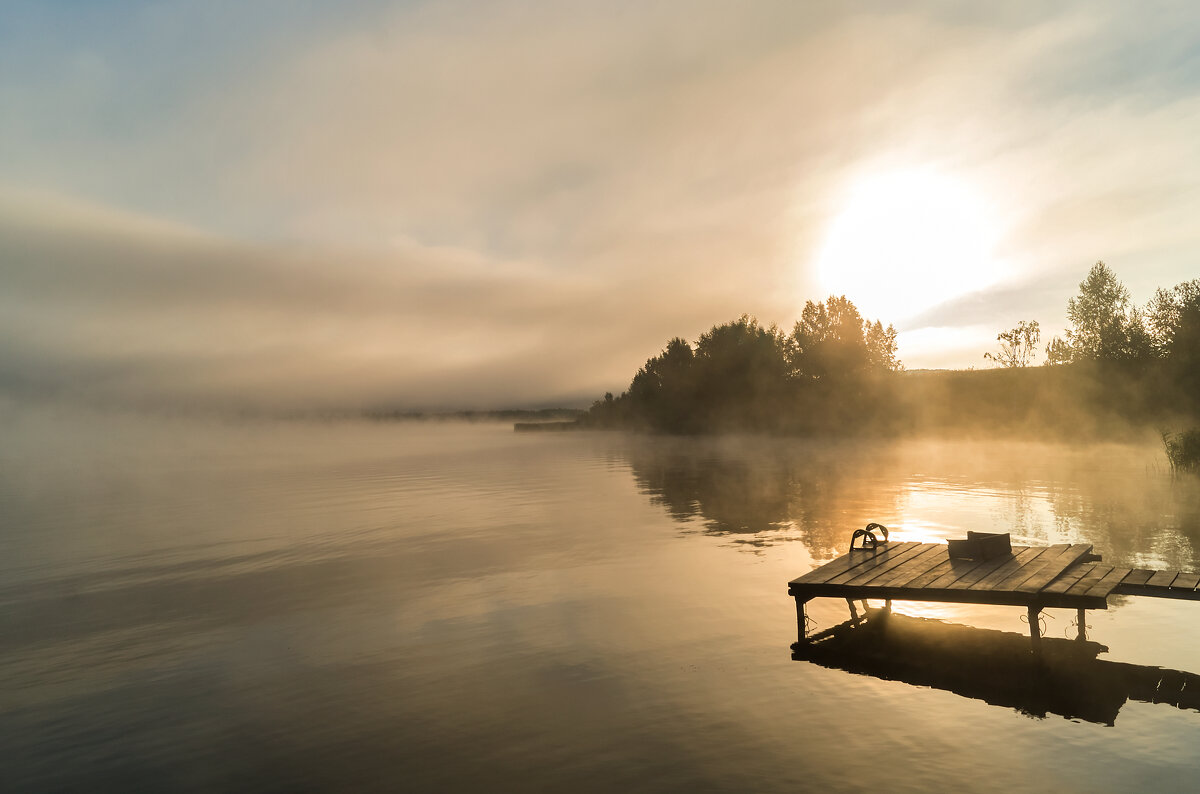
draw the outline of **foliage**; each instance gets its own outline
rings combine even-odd
[[[625,395],[622,395],[622,399],[615,399],[611,392],[606,392],[604,399],[595,401],[583,420],[583,423],[597,427],[611,428],[620,425],[622,420],[622,409],[625,402]]]
[[[677,337],[670,340],[660,355],[652,358],[635,374],[628,393],[631,402],[640,406],[641,413],[650,422],[676,431],[686,429],[676,425],[678,401],[685,397],[693,378],[694,352],[689,344],[681,338]]]
[[[1167,456],[1173,473],[1177,474],[1181,472],[1200,472],[1200,428],[1196,428],[1178,433],[1162,432],[1162,438]]]
[[[1000,351],[996,353],[986,352],[983,357],[1007,368],[1027,367],[1036,355],[1036,347],[1040,339],[1040,329],[1037,321],[1020,321],[1016,327],[1008,331],[998,334],[997,339],[1000,344]]]
[[[1071,327],[1066,333],[1066,341],[1071,361],[1132,361],[1143,360],[1150,357],[1150,337],[1146,330],[1140,310],[1129,308],[1129,292],[1103,261],[1098,261],[1079,285],[1080,293],[1068,301],[1068,317]]]
[[[640,427],[668,433],[691,433],[724,430],[792,430],[822,426],[834,418],[870,408],[877,397],[868,380],[898,369],[894,327],[864,320],[853,303],[844,297],[830,297],[823,303],[808,302],[790,336],[747,315],[712,328],[700,336],[694,347],[682,338],[671,339],[661,353],[647,360],[634,376],[628,390],[615,399],[610,393],[593,404],[587,422],[599,427]]]
[[[904,369],[897,356],[897,333],[895,327],[890,323],[885,329],[880,320],[876,320],[865,328],[865,340],[868,356],[868,366],[870,370],[878,372],[895,372]]]
[[[896,359],[896,330],[890,325],[885,329],[879,321],[872,323],[864,320],[854,304],[844,296],[830,296],[824,303],[808,301],[791,335],[790,363],[793,375],[801,379],[820,380],[833,377],[856,378],[871,372],[895,371],[899,365]]]
[[[1178,284],[1170,290],[1159,288],[1146,308],[1146,320],[1154,351],[1159,357],[1166,358],[1175,353],[1182,353],[1184,347],[1193,346],[1200,337],[1200,278]]]
[[[1072,359],[1072,352],[1070,346],[1060,337],[1056,336],[1046,345],[1046,359],[1045,364],[1049,366],[1055,366],[1070,363]]]
[[[625,393],[596,401],[582,423],[596,427],[622,427],[674,433],[737,431],[806,433],[897,432],[921,428],[969,432],[1019,431],[1111,435],[1200,416],[1200,278],[1158,291],[1144,309],[1131,304],[1127,290],[1103,262],[1095,263],[1068,304],[1069,330],[1046,345],[1046,368],[1032,368],[1042,335],[1037,321],[1023,321],[996,336],[1000,349],[984,356],[1000,366],[987,372],[911,373],[899,379],[895,327],[866,319],[845,295],[807,302],[789,334],[747,315],[709,329],[693,344],[677,336],[638,370]],[[1181,434],[1162,438],[1174,463],[1191,460],[1192,436]]]
[[[714,327],[699,338],[696,348],[694,381],[682,387],[688,403],[691,428],[768,429],[786,407],[789,382],[785,339],[774,325],[763,329],[754,318],[744,314],[739,320]]]

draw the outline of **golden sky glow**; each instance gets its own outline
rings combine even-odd
[[[994,249],[996,234],[986,207],[967,185],[949,176],[915,168],[908,171],[869,173],[853,184],[843,207],[827,228],[826,241],[818,256],[818,275],[824,292],[851,295],[861,309],[873,316],[904,320],[941,303],[986,288],[1003,276]]]
[[[980,366],[998,331],[1035,318],[1048,336],[1062,329],[1066,302],[1093,261],[1107,260],[1138,300],[1198,273],[1200,90],[1194,47],[1200,22],[1188,4],[1163,4],[1152,13],[1120,3],[883,4],[875,8],[793,2],[614,4],[357,0],[329,5],[124,2],[87,5],[15,2],[0,13],[0,388],[13,393],[324,404],[523,405],[577,402],[626,387],[631,374],[671,336],[690,338],[745,312],[788,328],[806,300],[844,292],[871,317],[897,324],[902,362],[909,368]]]

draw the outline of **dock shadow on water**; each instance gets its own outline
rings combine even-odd
[[[793,647],[792,659],[855,674],[947,691],[964,697],[1011,709],[1041,719],[1051,714],[1111,726],[1128,700],[1163,704],[1200,712],[1200,674],[1097,659],[1108,648],[1094,641],[1043,638],[1040,654],[1030,653],[1028,637],[1016,633],[970,627],[895,613],[885,609],[870,609],[862,618],[848,621],[816,635],[807,643]]]

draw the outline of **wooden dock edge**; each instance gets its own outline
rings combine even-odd
[[[1143,596],[1184,600],[1200,601],[1200,591],[1193,589],[1140,585],[1120,583],[1110,592],[1117,595]]]
[[[965,589],[923,589],[918,592],[906,588],[870,587],[818,584],[789,587],[789,595],[798,599],[808,600],[820,597],[842,598],[851,600],[880,599],[898,601],[957,603],[1025,607],[1083,609],[1107,609],[1107,600],[1103,597],[1076,596],[1039,592],[1034,593],[981,591]]]

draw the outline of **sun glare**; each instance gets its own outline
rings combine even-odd
[[[846,294],[866,315],[889,322],[912,316],[939,303],[984,287],[999,279],[999,267],[992,254],[995,235],[980,199],[960,181],[927,169],[874,175],[855,184],[842,210],[831,223],[818,262],[818,279],[828,294]]]

